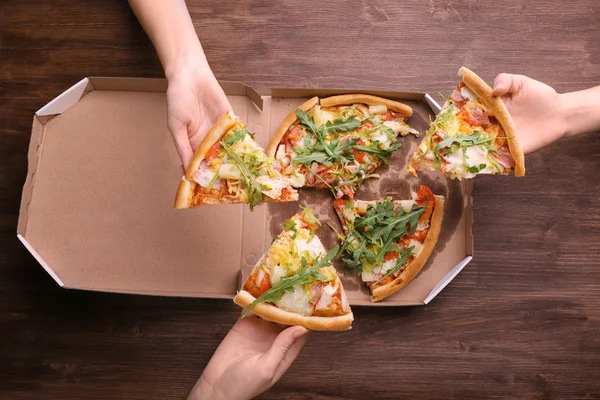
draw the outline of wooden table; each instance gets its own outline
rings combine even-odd
[[[289,372],[262,398],[360,399],[383,398],[600,398],[600,139],[597,133],[558,142],[528,157],[526,179],[477,177],[474,192],[475,218],[475,259],[429,306],[408,308],[356,308],[354,330],[340,334],[314,334]],[[33,112],[84,76],[163,76],[152,46],[124,0],[27,2],[14,0],[0,3],[0,250],[0,399],[42,399],[183,398],[194,384],[211,355],[240,312],[230,301],[148,297],[71,291],[59,288],[21,245],[15,235]],[[210,1],[189,1],[190,11],[212,67],[219,79],[244,81],[260,90],[275,86],[383,89],[448,93],[457,82],[456,71],[463,63],[490,81],[501,71],[526,74],[554,86],[559,91],[572,91],[600,84],[600,2],[595,0],[423,1],[272,1]]]

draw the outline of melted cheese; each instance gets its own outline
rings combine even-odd
[[[391,143],[390,139],[386,134],[382,134],[378,129],[370,134],[370,136],[373,141],[377,141],[381,143],[382,144],[384,149],[390,148],[389,147]]]
[[[262,188],[262,193],[269,197],[273,199],[277,199],[281,197],[282,190],[288,186],[287,180],[279,178],[273,178],[268,175],[264,175],[256,178],[257,181],[261,184]]]
[[[465,86],[461,88],[460,92],[462,97],[469,100],[476,101],[478,100],[477,97],[468,87]]]
[[[295,284],[293,292],[286,292],[280,300],[275,302],[276,306],[280,308],[287,311],[306,316],[312,315],[312,307],[310,304],[310,299],[301,286]]]
[[[315,237],[309,242],[304,238],[298,237],[294,240],[297,250],[299,257],[303,256],[308,260],[313,259],[320,255],[325,254],[325,250],[319,240]]]
[[[417,257],[420,255],[423,249],[423,244],[413,239],[411,239],[408,245],[409,247],[414,246],[413,253],[414,256]]]
[[[415,200],[399,200],[397,202],[404,211],[410,211],[415,204],[416,204]]]
[[[271,272],[270,280],[272,286],[278,285],[280,283],[281,279],[282,278],[286,276],[286,270],[280,265],[276,265],[274,269]]]
[[[291,174],[288,179],[291,186],[296,187],[300,187],[304,186],[306,181],[306,177],[304,174],[300,174],[300,173],[295,172]]]

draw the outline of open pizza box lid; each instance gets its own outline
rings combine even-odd
[[[252,213],[246,205],[211,205],[189,210],[175,210],[172,202],[183,170],[166,126],[165,79],[107,78],[85,78],[43,107],[34,116],[29,155],[29,169],[23,191],[18,228],[18,238],[59,285],[66,288],[125,293],[216,298],[232,298],[275,235],[280,233],[283,221],[300,210],[297,203],[259,205]],[[472,214],[470,181],[450,181],[437,174],[423,174],[420,180],[437,194],[446,195],[445,215],[438,243],[431,257],[417,278],[398,293],[380,303],[370,304],[368,291],[356,275],[341,276],[352,305],[415,305],[429,303],[472,259]],[[262,96],[240,82],[221,82],[235,112],[256,135],[257,142],[264,147],[285,116],[308,97],[362,91],[290,89],[273,89],[270,94]],[[356,198],[368,200],[390,196],[403,200],[418,188],[419,181],[404,172],[403,166],[420,139],[407,137],[400,139],[404,146],[392,156],[390,165],[378,168],[382,179],[365,181]],[[336,244],[335,234],[327,224],[342,230],[333,209],[333,196],[327,191],[301,189],[300,204],[311,208],[324,224],[317,233],[328,249]],[[427,129],[429,119],[440,107],[431,97],[423,93],[367,92],[407,103],[415,110],[408,124],[422,132]]]

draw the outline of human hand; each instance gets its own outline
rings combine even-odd
[[[177,69],[168,75],[167,106],[167,122],[179,155],[185,168],[189,163],[195,150],[205,135],[222,114],[231,110],[230,103],[209,68],[205,67],[189,67]]]
[[[551,143],[565,135],[568,129],[564,113],[564,107],[561,96],[551,87],[543,83],[522,75],[517,75],[502,73],[495,78],[493,94],[501,97],[513,119],[517,129],[517,137],[525,154],[533,152]]]
[[[188,399],[223,399],[232,400],[250,399],[265,391],[278,381],[291,365],[303,347],[306,342],[308,330],[299,326],[290,327],[283,330],[277,325],[250,314],[243,318],[239,319],[226,336],[212,357],[199,380],[190,395]]]

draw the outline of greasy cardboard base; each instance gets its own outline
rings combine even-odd
[[[191,210],[173,210],[173,200],[181,172],[180,162],[166,126],[165,83],[161,80],[104,78],[91,78],[82,81],[40,110],[34,119],[29,157],[29,174],[24,188],[18,231],[21,240],[60,285],[70,288],[117,292],[202,297],[232,297],[255,263],[281,229],[282,222],[298,211],[298,203],[259,205],[252,214],[245,205],[204,206]],[[418,277],[406,287],[380,305],[426,304],[468,261],[472,253],[470,183],[446,180],[441,175],[423,174],[420,181],[447,198],[443,227],[436,249]],[[259,96],[249,88],[237,83],[223,83],[236,114],[255,132],[257,141],[264,146],[286,115],[312,94],[322,95],[325,91],[273,90],[273,96]],[[406,198],[418,188],[419,180],[408,176],[403,169],[409,154],[420,140],[411,136],[401,139],[403,146],[391,159],[391,164],[378,169],[383,179],[367,181],[357,193],[357,198],[370,200],[387,196]],[[332,207],[333,198],[329,191],[301,190],[300,204],[312,208],[324,224],[318,233],[327,248],[336,245],[335,233],[327,226],[328,222],[341,231],[341,227]],[[385,93],[387,97],[405,98],[414,111],[409,124],[423,133],[433,113],[422,94]],[[351,304],[370,304],[368,291],[356,276],[342,276]]]

